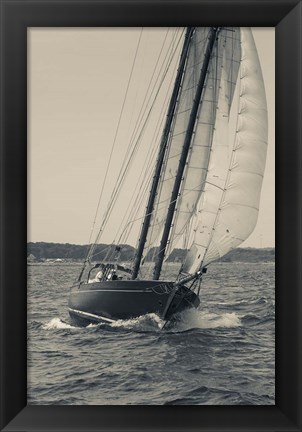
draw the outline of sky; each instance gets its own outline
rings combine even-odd
[[[128,144],[131,139],[137,115],[143,99],[142,95],[150,79],[163,42],[170,43],[174,32],[163,28],[144,29],[142,33],[140,28],[33,28],[28,30],[28,241],[85,244],[93,239],[111,194],[122,159],[127,156]],[[253,33],[259,56],[265,84],[269,117],[268,152],[257,226],[252,234],[241,246],[246,247],[275,247],[275,118],[275,28],[253,28]],[[149,129],[145,129],[141,146],[137,154],[137,163],[132,166],[131,174],[116,211],[109,219],[106,232],[101,239],[101,243],[110,243],[119,233],[121,209],[127,207],[143,172],[140,162],[151,147],[154,137],[150,131],[159,118],[164,119],[162,112],[172,75],[167,75],[166,84],[154,110],[155,114]],[[135,55],[136,61],[125,104],[124,99]],[[136,245],[136,236],[132,235],[127,242]],[[112,146],[111,169],[106,172]],[[101,191],[99,215],[95,218]],[[120,120],[120,113],[124,103],[124,114]]]

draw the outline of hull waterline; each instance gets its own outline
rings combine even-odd
[[[189,308],[197,308],[200,302],[199,297],[193,292],[183,285],[180,286],[176,293],[171,294],[173,287],[173,283],[164,281],[116,280],[91,283],[83,283],[72,288],[70,293],[68,309],[71,318],[77,325],[86,325],[90,323],[106,322],[109,323],[118,320],[122,320],[134,318],[150,313],[154,313],[164,320],[170,320],[174,314]]]

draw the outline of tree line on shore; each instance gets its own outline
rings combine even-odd
[[[41,242],[29,242],[27,245],[27,255],[32,257],[39,262],[48,259],[76,260],[80,261],[84,260],[90,247],[89,245],[83,245]],[[237,248],[225,255],[220,261],[225,262],[271,262],[275,261],[275,248]],[[112,259],[116,253],[116,248],[114,245],[100,244],[94,248],[94,261],[99,261]],[[131,261],[135,254],[135,248],[129,245],[119,245],[120,261]],[[177,262],[182,261],[186,253],[185,249],[174,249],[168,260],[171,262]],[[152,261],[152,257],[156,255],[156,250],[152,249],[146,257],[146,261]]]

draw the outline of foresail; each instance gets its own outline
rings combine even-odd
[[[246,28],[241,28],[241,57],[239,87],[239,98],[237,118],[237,122],[229,153],[229,164],[225,171],[224,185],[218,187],[213,181],[214,166],[221,163],[221,156],[216,145],[211,154],[209,170],[204,193],[198,207],[198,222],[195,228],[195,236],[182,269],[186,273],[193,273],[213,261],[221,257],[244,241],[252,232],[257,222],[261,189],[266,159],[267,143],[267,111],[265,93],[261,69],[251,30]],[[231,125],[231,118],[228,124]]]

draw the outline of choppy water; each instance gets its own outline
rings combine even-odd
[[[67,310],[69,287],[79,272],[78,265],[29,265],[28,270],[28,404],[50,404],[113,405],[136,404],[153,405],[161,404],[204,405],[273,405],[275,401],[275,328],[274,275],[275,267],[273,263],[252,264],[242,263],[215,263],[210,266],[202,286],[200,310],[193,310],[182,314],[178,323],[171,328],[161,330],[162,322],[156,315],[143,316],[137,319],[107,324],[91,325],[85,328],[78,328],[71,324]]]

